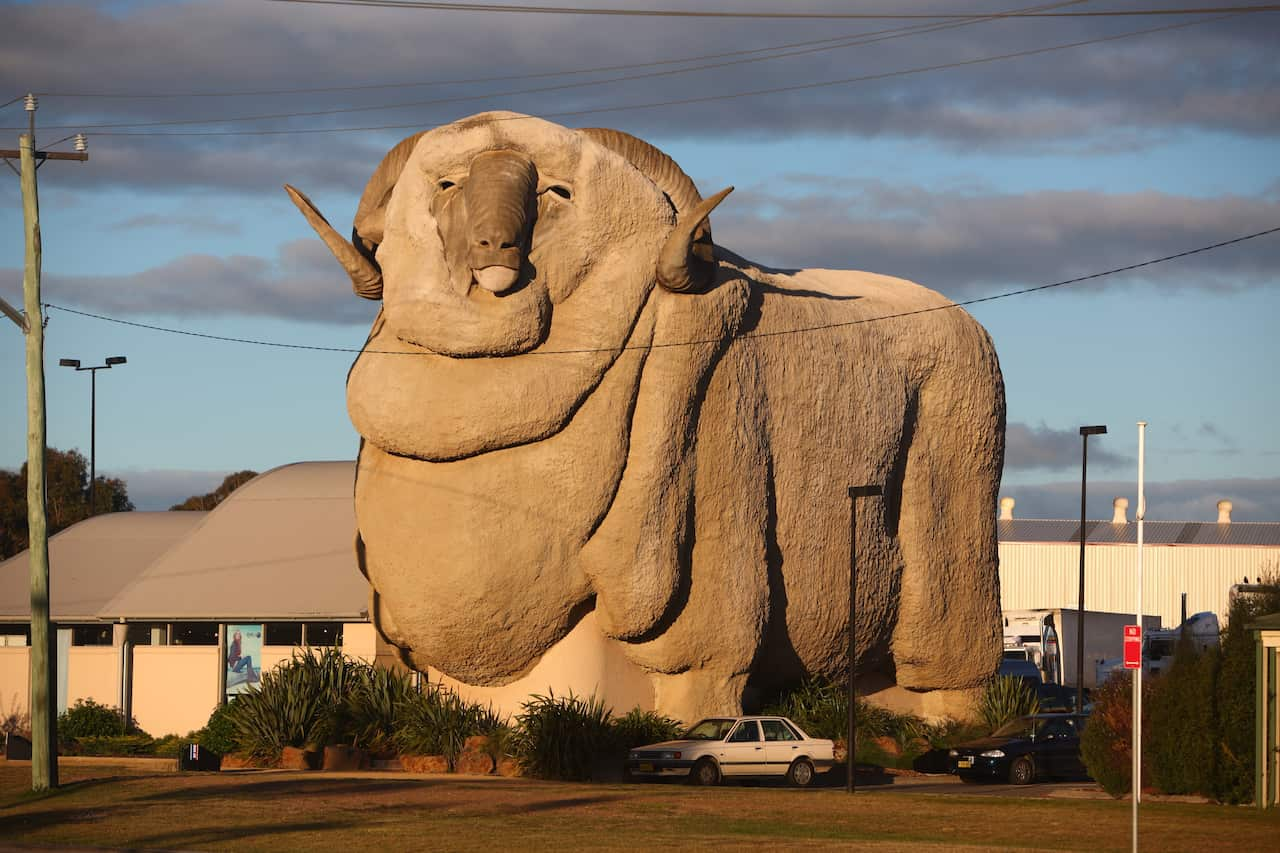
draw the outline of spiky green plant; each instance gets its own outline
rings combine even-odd
[[[590,778],[595,757],[610,747],[612,710],[594,695],[586,698],[579,697],[570,692],[567,696],[535,695],[523,704],[522,713],[517,716],[519,726],[515,738],[515,752],[524,770],[531,775],[548,779],[581,780]]]
[[[462,700],[456,693],[439,685],[427,685],[423,690],[406,698],[397,709],[397,726],[393,742],[402,754],[443,755],[451,772],[455,767],[458,756],[462,753],[467,739],[473,735],[482,734],[497,725],[498,716],[491,710]]]
[[[636,706],[624,716],[615,718],[611,721],[612,737],[614,747],[624,751],[639,746],[672,740],[678,737],[684,725],[679,721],[653,711],[645,711]]]
[[[263,674],[261,681],[231,702],[227,712],[234,729],[234,738],[241,748],[256,758],[273,761],[284,747],[314,747],[355,740],[347,698],[369,684],[376,669],[372,665],[347,656],[337,649],[329,648],[322,650],[296,650],[290,660]]]
[[[998,676],[988,682],[978,704],[978,713],[983,723],[993,731],[1009,721],[1021,716],[1038,713],[1039,709],[1039,702],[1035,689],[1023,679],[1016,676]]]
[[[343,711],[339,719],[343,732],[353,744],[375,752],[387,752],[395,749],[394,738],[400,710],[406,702],[416,695],[411,674],[372,666],[365,676],[354,680],[343,699]]]

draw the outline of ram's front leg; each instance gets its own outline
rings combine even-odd
[[[944,367],[922,388],[903,480],[899,533],[903,565],[898,619],[892,642],[898,685],[917,690],[973,688],[990,677],[997,668],[1001,652],[1001,636],[994,509],[1003,459],[1005,414],[1002,379],[988,338],[976,324],[970,324],[962,346],[957,343]]]

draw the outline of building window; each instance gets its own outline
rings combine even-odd
[[[205,622],[177,622],[172,624],[172,645],[218,645],[218,624]]]
[[[342,622],[308,622],[306,626],[306,643],[310,646],[319,646],[336,647],[341,645],[343,637]]]
[[[112,625],[108,624],[102,625],[86,625],[72,626],[72,646],[112,646]]]
[[[127,623],[126,642],[134,646],[145,645],[164,645],[167,641],[167,626],[162,623]]]
[[[303,624],[294,622],[277,622],[275,623],[265,623],[264,629],[263,644],[269,646],[300,646],[303,642]]]
[[[0,625],[0,647],[22,647],[30,645],[30,629],[29,625]]]

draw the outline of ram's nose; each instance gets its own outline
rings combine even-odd
[[[468,257],[469,265],[474,271],[493,266],[500,266],[518,270],[523,259],[518,228],[480,227],[472,229]]]

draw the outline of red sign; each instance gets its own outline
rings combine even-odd
[[[1141,665],[1141,627],[1137,625],[1125,625],[1124,630],[1124,668],[1129,669],[1138,669]]]

